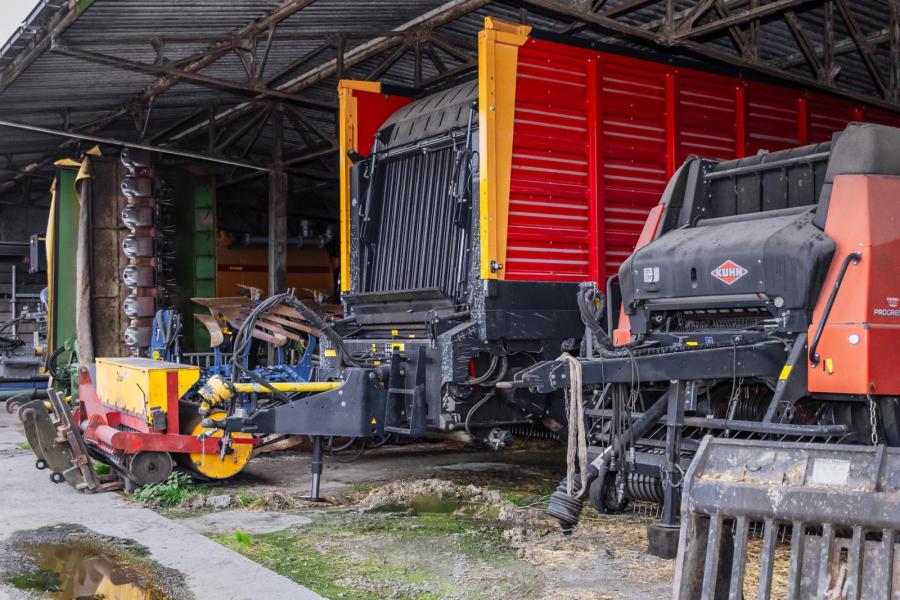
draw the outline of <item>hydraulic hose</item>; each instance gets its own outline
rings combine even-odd
[[[335,349],[342,364],[348,364],[358,366],[357,362],[350,357],[343,344],[341,336],[313,310],[300,301],[291,293],[281,293],[273,296],[263,301],[253,309],[239,329],[234,338],[234,353],[232,359],[234,365],[241,365],[244,357],[249,351],[252,340],[252,332],[259,317],[267,311],[279,305],[285,305],[296,310],[316,329],[322,332],[322,335],[328,339],[331,345]],[[232,381],[238,381],[238,369],[233,369]]]
[[[609,334],[602,326],[600,320],[605,311],[606,298],[596,288],[592,282],[580,283],[577,295],[577,303],[582,321],[591,332],[600,346],[599,350],[609,349],[613,348]]]

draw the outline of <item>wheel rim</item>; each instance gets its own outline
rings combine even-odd
[[[219,452],[219,441],[224,435],[223,430],[217,429],[208,437],[204,440],[209,450],[205,453],[196,453],[179,455],[179,463],[206,478],[222,480],[232,477],[240,472],[249,461],[253,450],[253,445],[246,442],[254,438],[250,433],[232,433],[232,440],[240,440],[230,446],[233,451],[222,457]],[[202,433],[208,433],[210,429],[202,428],[201,423],[202,419],[198,414],[183,431],[188,432],[195,438]],[[228,415],[224,412],[214,412],[207,417],[216,420],[223,420]]]

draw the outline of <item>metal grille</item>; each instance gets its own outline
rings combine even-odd
[[[457,199],[450,194],[451,182],[458,172],[454,146],[426,151],[418,151],[386,159],[378,165],[377,182],[373,197],[379,198],[382,203],[374,225],[377,232],[375,241],[362,248],[363,267],[361,292],[377,292],[432,288],[438,288],[452,298],[459,294],[466,276],[465,263],[469,241],[468,228],[456,226]]]
[[[847,599],[900,597],[900,578],[894,577],[897,566],[896,530],[900,527],[896,482],[900,455],[894,448],[759,442],[705,438],[684,481],[682,523],[675,586],[675,600],[733,598]],[[753,540],[761,528],[761,540]]]

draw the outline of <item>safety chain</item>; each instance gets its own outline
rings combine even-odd
[[[871,440],[873,446],[878,446],[877,419],[877,405],[871,395],[867,394],[866,396],[868,401]]]
[[[674,466],[678,474],[678,478],[677,482],[673,481],[668,470],[668,467],[659,467],[661,484],[663,488],[670,486],[674,489],[681,488],[686,477],[686,471],[677,462]]]
[[[744,390],[744,379],[740,378],[736,383],[732,392],[729,397],[726,409],[726,420],[730,421],[734,419],[734,415],[737,408],[737,404],[739,399]],[[726,429],[723,437],[731,437],[731,430]]]

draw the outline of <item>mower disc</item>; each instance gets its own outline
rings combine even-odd
[[[173,463],[171,455],[165,452],[139,452],[132,457],[129,463],[129,477],[139,486],[160,483],[167,480],[173,469]]]
[[[236,442],[232,444],[230,452],[221,457],[216,440],[223,437],[224,432],[219,429],[207,438],[207,447],[216,449],[206,453],[178,454],[177,458],[182,466],[205,478],[220,480],[229,478],[240,472],[247,464],[251,456],[253,444],[244,442],[237,442],[237,440],[252,440],[253,436],[247,433],[233,433],[232,437]],[[191,417],[181,430],[195,437],[210,430],[201,427],[202,417],[198,414]],[[227,414],[221,411],[210,414],[209,418],[216,420],[222,420],[226,418]]]

